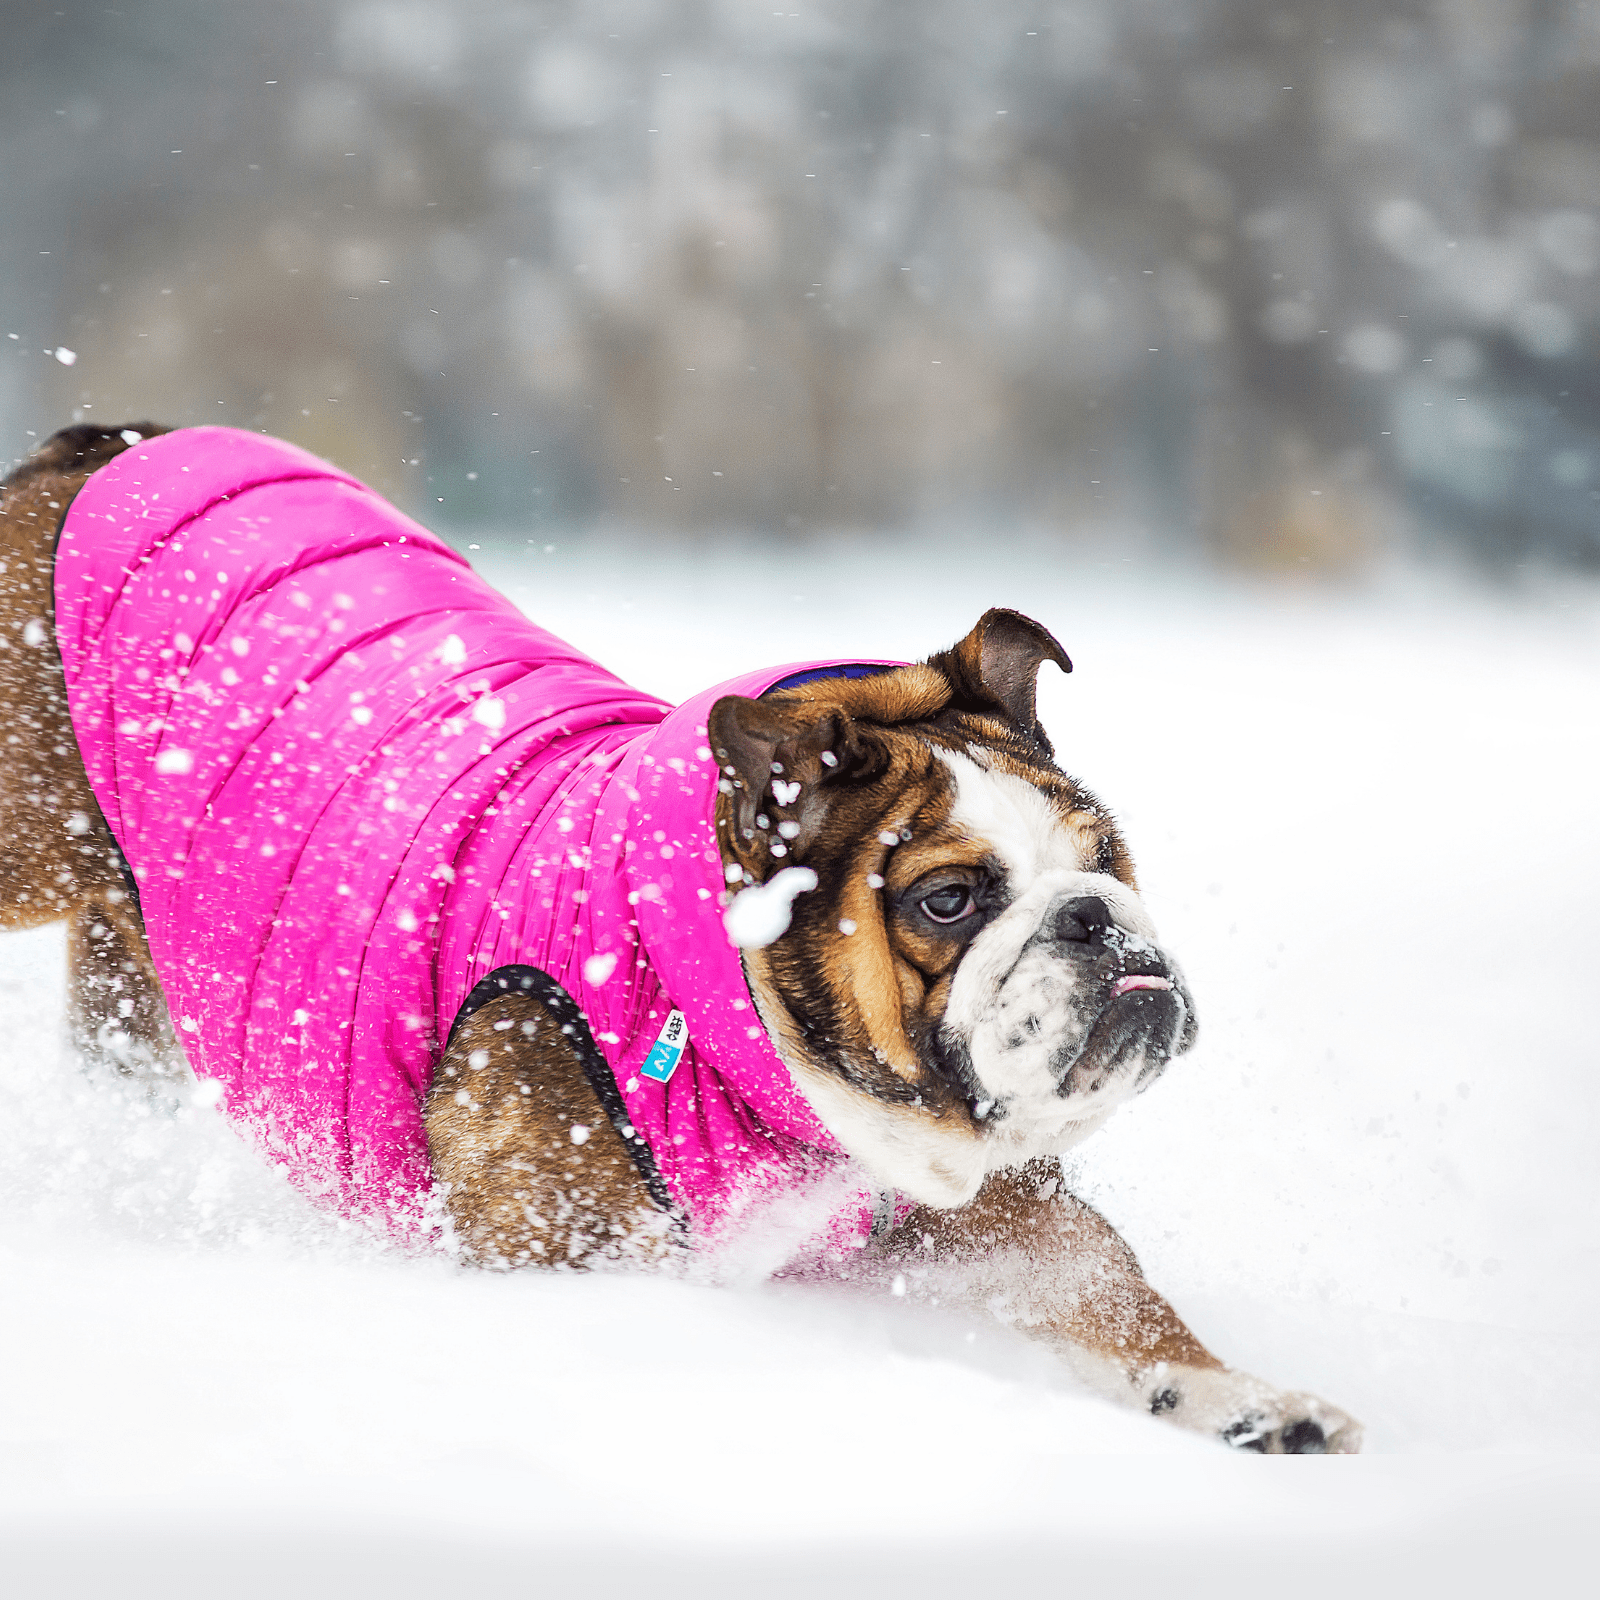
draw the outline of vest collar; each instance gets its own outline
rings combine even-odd
[[[643,953],[686,1018],[690,1038],[728,1084],[771,1128],[829,1152],[840,1148],[794,1082],[759,1021],[746,981],[740,952],[729,940],[721,920],[730,896],[715,832],[718,767],[708,743],[707,720],[714,703],[730,693],[753,698],[797,675],[828,676],[833,668],[889,668],[902,663],[846,661],[789,663],[731,679],[682,703],[640,742],[637,763],[628,777],[639,798],[631,803],[629,833],[638,846],[627,857],[622,871],[635,906]],[[683,842],[666,862],[661,859],[661,840]]]

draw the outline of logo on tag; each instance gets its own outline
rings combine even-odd
[[[639,1069],[641,1076],[663,1083],[671,1078],[689,1045],[686,1020],[680,1011],[672,1010],[661,1032]]]

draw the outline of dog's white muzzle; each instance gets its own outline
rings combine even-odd
[[[1193,1007],[1180,973],[1158,945],[1155,929],[1136,893],[1109,875],[1057,869],[1046,873],[974,940],[957,969],[940,1034],[947,1051],[965,1065],[975,1118],[991,1124],[990,1139],[1007,1150],[1006,1161],[1059,1151],[1094,1130],[1115,1107],[1146,1086],[1194,1036]]]

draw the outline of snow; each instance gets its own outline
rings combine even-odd
[[[481,1275],[396,1251],[313,1210],[243,1149],[202,1095],[171,1116],[82,1078],[60,1046],[62,936],[54,929],[0,937],[0,1172],[1,1540],[8,1595],[135,1595],[970,1594],[1006,1583],[1136,1594],[1572,1591],[1596,1495],[1600,1305],[1591,1149],[1600,1101],[1591,999],[1600,962],[1600,837],[1594,825],[1600,715],[1600,599],[1572,586],[1497,599],[1415,573],[1343,593],[1166,577],[989,540],[979,584],[960,546],[841,543],[786,552],[781,573],[752,553],[677,560],[644,544],[598,541],[548,554],[493,544],[475,559],[547,625],[650,690],[676,697],[758,664],[831,655],[910,656],[952,642],[986,605],[1014,605],[1052,626],[1078,667],[1040,680],[1041,712],[1065,764],[1113,806],[1131,838],[1152,916],[1184,966],[1200,1007],[1200,1044],[1074,1157],[1074,1182],[1106,1211],[1201,1336],[1233,1363],[1346,1406],[1366,1424],[1368,1455],[1351,1460],[1243,1458],[1092,1398],[1019,1336],[884,1292],[869,1299],[764,1280],[735,1264],[699,1277]]]
[[[742,949],[766,948],[786,932],[792,919],[793,901],[801,894],[815,890],[818,880],[815,872],[805,866],[780,869],[765,883],[744,888],[735,895],[724,913],[723,922],[730,943]]]

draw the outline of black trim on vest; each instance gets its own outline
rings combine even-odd
[[[513,992],[533,999],[549,1013],[572,1043],[590,1086],[631,1157],[653,1202],[660,1209],[680,1218],[679,1210],[662,1178],[647,1140],[632,1124],[609,1064],[596,1044],[584,1014],[572,996],[548,974],[530,965],[512,964],[495,969],[474,986],[455,1017],[445,1046],[446,1052],[462,1024],[486,1004]]]
[[[126,893],[142,922],[142,904],[139,886],[126,856],[119,843],[113,834],[113,848],[116,865]],[[108,822],[107,833],[111,832]]]

